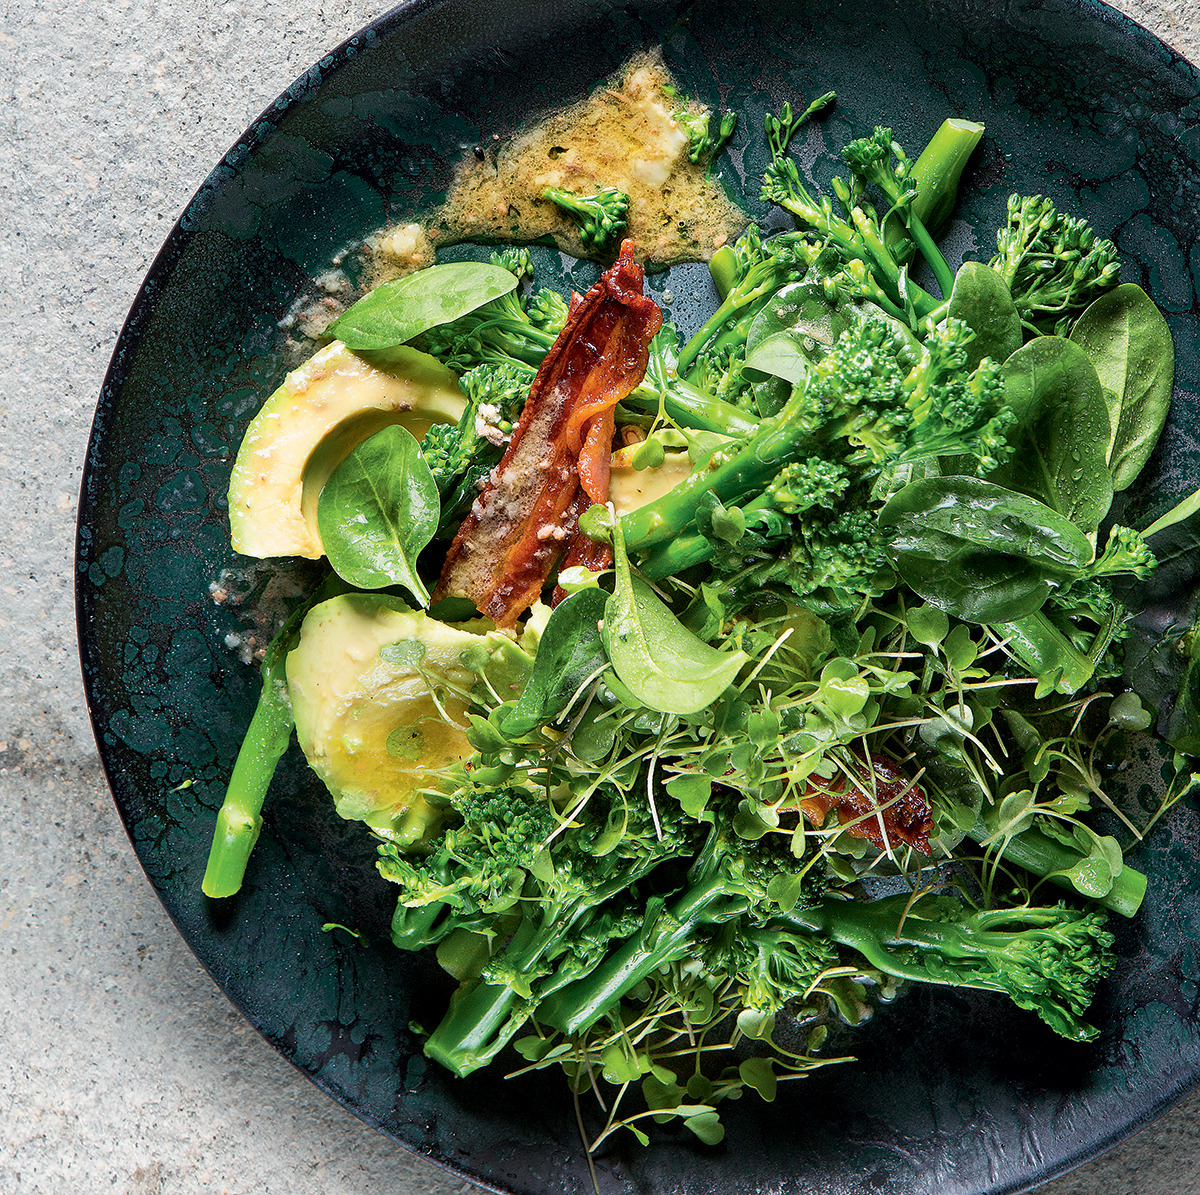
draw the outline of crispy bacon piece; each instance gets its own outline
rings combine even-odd
[[[573,296],[566,324],[542,363],[507,449],[453,540],[433,600],[449,595],[467,597],[500,627],[510,626],[536,600],[556,559],[578,539],[577,515],[591,503],[607,501],[615,406],[641,381],[648,360],[649,342],[663,322],[659,307],[643,293],[644,271],[633,259],[633,242],[626,240],[617,261],[583,297]]]
[[[800,809],[813,825],[822,826],[830,809],[836,810],[840,824],[855,823],[845,830],[848,835],[868,840],[881,849],[893,849],[901,842],[928,856],[931,852],[929,840],[933,827],[929,805],[921,788],[908,780],[892,761],[874,752],[870,758],[870,771],[863,767],[855,784],[843,772],[828,781],[811,780],[804,796],[799,802]],[[880,826],[881,818],[887,835],[887,842]]]
[[[571,520],[575,528],[568,543],[567,549],[560,563],[560,571],[570,567],[581,566],[597,572],[610,568],[613,562],[611,546],[591,539],[578,529],[578,519],[592,504],[592,500],[586,489],[581,485],[578,490],[571,511]],[[551,600],[551,606],[556,606],[568,596],[561,587],[556,585]]]

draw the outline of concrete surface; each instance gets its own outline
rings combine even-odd
[[[99,772],[78,676],[74,638],[71,559],[76,495],[93,406],[117,332],[142,277],[166,230],[213,164],[254,116],[311,63],[386,7],[382,0],[98,0],[68,8],[42,0],[7,0],[0,12],[0,529],[0,1182],[1,1195],[190,1195],[201,1191],[237,1195],[450,1195],[467,1187],[375,1134],[311,1087],[243,1023],[199,967],[167,919],[138,867]],[[1200,1189],[1200,1095],[1102,1159],[1043,1189],[1044,1195],[1185,1195]],[[1121,0],[1122,7],[1195,60],[1200,57],[1200,4]]]

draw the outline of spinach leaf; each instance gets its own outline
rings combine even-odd
[[[608,594],[593,586],[578,591],[565,599],[553,610],[542,634],[529,678],[515,706],[505,717],[502,727],[504,735],[520,736],[552,721],[560,714],[582,684],[607,662],[599,625],[604,616]]]
[[[972,477],[931,477],[909,483],[889,500],[879,515],[879,525],[893,563],[904,582],[931,605],[972,623],[1010,622],[1036,612],[1047,598],[1052,580],[1068,578],[1093,559],[1092,543],[1072,522],[1038,500]]]
[[[1007,285],[997,272],[981,262],[965,261],[957,273],[947,312],[948,316],[961,320],[975,332],[975,337],[967,347],[967,368],[972,371],[986,356],[1001,364],[1022,346],[1023,336],[1021,321]]]
[[[1084,351],[1098,374],[1109,416],[1111,437],[1107,460],[1116,492],[1127,488],[1136,478],[1148,460],[1164,426],[1172,396],[1174,376],[1174,351],[1169,327],[1157,307],[1140,287],[1126,282],[1093,302],[1078,319],[1070,339]]]
[[[804,381],[810,369],[810,362],[793,333],[782,330],[761,341],[751,350],[747,350],[745,362],[747,367],[794,384]]]
[[[423,607],[428,605],[429,593],[415,570],[417,555],[431,541],[438,525],[440,506],[437,486],[415,438],[406,430],[393,424],[360,444],[338,465],[323,488],[318,501],[318,528],[326,554],[337,575],[360,589],[379,589],[396,583],[405,586]]]
[[[661,713],[693,714],[713,703],[726,690],[749,657],[742,651],[724,652],[711,647],[686,628],[646,582],[632,575],[618,520],[613,519],[613,544],[616,579],[614,592],[606,601],[602,635],[604,647],[618,679],[643,706]]]
[[[799,282],[786,285],[776,292],[754,318],[746,334],[746,363],[760,346],[781,333],[789,334],[807,361],[814,362],[824,356],[844,327],[844,321],[837,318],[834,308],[826,301],[821,284]]]
[[[517,276],[502,268],[484,263],[462,262],[436,265],[380,285],[352,305],[327,331],[353,350],[381,349],[405,343],[433,327],[452,321],[513,290],[518,284]]]
[[[1016,449],[1010,461],[990,476],[994,482],[1041,500],[1086,532],[1094,532],[1110,506],[1113,489],[1106,461],[1110,427],[1098,376],[1086,354],[1076,344],[1057,336],[1039,336],[1010,356],[1003,366],[1006,402],[1016,411],[1018,422],[1010,434]]]

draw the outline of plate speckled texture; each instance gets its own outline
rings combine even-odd
[[[1200,386],[1191,268],[1200,173],[1200,107],[1195,70],[1110,10],[1087,4],[1012,4],[1000,15],[986,6],[749,4],[728,16],[713,5],[512,4],[492,9],[453,0],[399,9],[319,63],[248,132],[199,192],[157,260],[118,346],[98,410],[79,522],[79,603],[86,682],[102,754],[118,804],[148,875],[195,953],[256,1026],[319,1085],[399,1141],[501,1189],[528,1193],[587,1189],[572,1116],[558,1076],[456,1081],[425,1064],[408,1022],[434,1019],[449,986],[433,964],[386,947],[389,894],[370,869],[370,841],[335,818],[295,752],[281,770],[245,890],[234,902],[212,909],[197,894],[213,816],[258,684],[225,641],[245,629],[238,611],[212,603],[209,587],[227,567],[245,568],[228,550],[223,498],[232,454],[247,421],[288,364],[277,325],[293,298],[347,241],[436,198],[461,150],[582,92],[636,48],[659,42],[687,88],[742,115],[725,173],[755,213],[762,112],[783,100],[837,87],[839,108],[798,147],[802,164],[824,183],[841,142],[885,119],[915,149],[948,112],[985,120],[989,133],[948,244],[956,255],[983,256],[1009,190],[1044,190],[1117,237],[1126,279],[1142,281],[1169,316],[1179,352],[1176,416],[1156,463],[1156,486],[1134,499],[1151,514],[1197,483],[1195,392]],[[726,1143],[712,1151],[668,1134],[653,1150],[614,1154],[600,1163],[605,1192],[997,1192],[1017,1189],[1058,1172],[1138,1125],[1200,1078],[1195,940],[1200,924],[1194,815],[1181,809],[1134,861],[1151,874],[1151,899],[1136,925],[1120,927],[1121,966],[1095,1012],[1106,1033],[1093,1048],[1070,1047],[994,1000],[914,991],[852,1040],[861,1061],[785,1087],[773,1106],[746,1099],[731,1109]],[[360,948],[320,929],[328,920],[361,928],[378,947]],[[705,299],[692,272],[666,276],[680,301]]]

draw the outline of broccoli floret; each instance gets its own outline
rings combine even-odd
[[[805,997],[820,974],[838,963],[837,950],[829,940],[817,936],[769,926],[741,927],[725,940],[726,956],[717,960],[717,966],[736,975],[740,981],[743,1006],[758,1012],[778,1013],[790,1002]]]
[[[458,383],[468,402],[457,424],[437,424],[430,428],[421,442],[422,453],[432,473],[442,499],[439,534],[443,536],[464,517],[477,495],[479,486],[502,456],[504,445],[518,419],[535,375],[533,368],[514,361],[503,364],[479,365],[462,376]]]
[[[469,789],[456,795],[451,802],[461,821],[445,831],[432,853],[420,857],[405,854],[391,841],[379,845],[377,867],[383,877],[403,887],[402,903],[411,908],[442,904],[469,913],[498,913],[510,909],[519,898],[525,880],[555,824],[546,803],[519,786],[494,789]]]
[[[552,186],[544,189],[541,195],[559,207],[578,224],[580,240],[586,250],[603,254],[610,251],[627,227],[629,196],[613,187],[603,188],[591,195],[581,195]]]
[[[530,252],[527,248],[519,246],[507,246],[492,255],[490,259],[491,265],[508,270],[523,282],[528,279],[532,279],[534,275],[533,263]]]
[[[1036,330],[1048,328],[1078,312],[1118,282],[1120,266],[1116,247],[1110,240],[1098,239],[1086,221],[1059,213],[1051,200],[1044,197],[1011,195],[1007,205],[1008,225],[997,233],[997,254],[989,264],[1007,283],[1021,318]]]
[[[1115,524],[1110,530],[1104,551],[1085,571],[1088,577],[1097,577],[1119,575],[1129,575],[1138,580],[1145,580],[1157,565],[1157,560],[1140,532],[1128,527]]]
[[[927,898],[914,902],[904,895],[868,903],[827,901],[818,908],[790,915],[796,925],[825,934],[862,955],[871,967],[905,980],[1003,992],[1022,1008],[1034,1012],[1057,1033],[1073,1040],[1092,1040],[1098,1032],[1082,1019],[1100,979],[1112,969],[1112,936],[1105,927],[1105,914],[1062,907],[1017,907],[973,912],[952,898]]]
[[[699,114],[687,107],[672,112],[672,117],[688,136],[688,155],[691,162],[698,163],[708,157],[714,156],[734,132],[737,122],[736,113],[728,112],[721,116],[715,134],[711,130],[712,113],[706,110]]]
[[[787,465],[767,487],[766,496],[771,508],[785,514],[799,514],[813,508],[830,507],[844,495],[850,482],[849,474],[844,465],[817,457]]]
[[[529,298],[526,309],[529,320],[537,328],[550,331],[557,335],[562,329],[568,316],[568,304],[557,292],[544,287]]]

